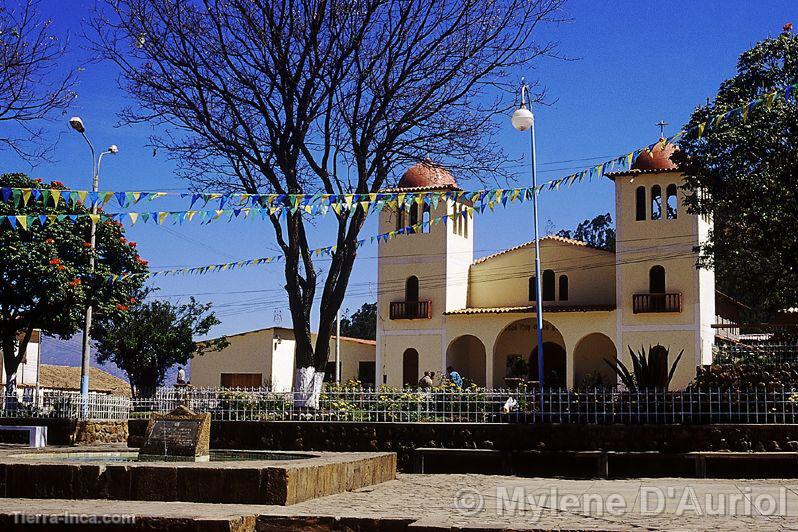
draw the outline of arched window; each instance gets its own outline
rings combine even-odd
[[[656,265],[651,268],[649,274],[649,292],[653,294],[664,293],[666,292],[666,286],[665,271],[664,267],[660,265]]]
[[[660,220],[662,217],[662,196],[661,187],[658,185],[654,185],[651,190],[651,220]]]
[[[430,221],[430,206],[425,203],[423,207],[422,219],[421,222],[426,225],[422,225],[420,232],[424,232],[429,233],[431,229],[429,225]]]
[[[536,301],[537,289],[536,277],[534,276],[529,277],[528,296],[529,301]]]
[[[404,226],[404,217],[405,219],[404,212],[404,207],[400,205],[397,209],[396,214],[396,230],[401,230]]]
[[[555,274],[553,270],[544,270],[542,277],[542,297],[543,301],[555,301]]]
[[[559,301],[567,301],[569,297],[569,292],[568,294],[569,289],[568,278],[566,275],[561,275],[559,278]]]
[[[418,204],[414,202],[409,209],[409,217],[408,226],[414,226],[419,223]],[[414,227],[407,230],[411,233],[421,232]]]
[[[674,183],[667,186],[666,193],[666,213],[667,219],[677,219],[677,187]]]
[[[419,299],[419,282],[417,276],[411,276],[406,280],[405,295],[405,301],[412,302],[417,302]]]
[[[402,382],[403,386],[408,386],[413,387],[417,385],[419,378],[418,374],[419,360],[418,350],[411,348],[404,350],[403,357],[403,361]]]
[[[636,213],[636,221],[642,221],[646,219],[646,191],[644,186],[639,186],[636,190],[636,207],[635,205]]]

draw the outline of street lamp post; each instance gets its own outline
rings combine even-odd
[[[82,410],[85,418],[88,409],[90,355],[91,351],[90,342],[90,331],[92,323],[92,305],[90,299],[86,308],[83,335],[81,370],[81,397],[83,405]],[[110,145],[107,150],[100,153],[98,157],[95,156],[95,150],[85,133],[85,127],[80,117],[72,117],[69,121],[70,126],[82,136],[90,148],[92,159],[92,170],[93,174],[92,191],[96,193],[99,189],[99,173],[103,155],[118,153],[118,146]],[[95,270],[96,224],[93,217],[90,222],[90,246],[89,271],[92,275]],[[91,213],[96,215],[98,211],[98,202],[96,198],[92,201]]]
[[[529,129],[531,136],[531,167],[533,194],[533,206],[535,257],[535,282],[536,316],[537,350],[539,385],[542,399],[544,384],[543,328],[542,307],[542,288],[540,254],[538,219],[538,195],[536,173],[535,119],[531,109],[527,108],[527,99],[530,89],[522,77],[520,89],[520,107],[512,114],[512,123],[515,129],[522,132]],[[528,106],[531,108],[531,101]]]

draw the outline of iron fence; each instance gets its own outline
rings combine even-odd
[[[12,393],[0,394],[0,417],[11,418],[31,417],[44,418],[56,418],[98,420],[128,420],[132,406],[131,399],[124,397],[91,393],[85,398],[81,396],[79,392],[45,390],[33,388],[22,388]]]
[[[147,419],[155,412],[168,412],[182,404],[196,412],[208,412],[214,420],[247,421],[367,422],[478,423],[621,424],[698,424],[721,423],[760,424],[798,424],[798,389],[754,387],[745,389],[691,388],[679,391],[602,389],[598,388],[584,390],[546,389],[541,393],[537,388],[498,389],[441,387],[425,390],[408,389],[329,387],[324,390],[317,409],[296,407],[293,392],[275,392],[265,388],[249,389],[185,389],[163,388],[150,398],[138,399],[91,394],[85,404],[79,394],[66,392],[42,392],[5,396],[0,417],[41,417],[106,420]]]
[[[628,424],[778,423],[798,423],[798,389],[788,388],[707,389],[691,388],[679,391],[651,390],[590,389],[586,390],[546,389],[542,393],[537,388],[499,389],[469,388],[435,388],[430,390],[329,387],[322,392],[318,409],[295,408],[291,392],[274,392],[267,389],[225,389],[161,390],[151,399],[134,401],[131,416],[148,417],[151,412],[165,412],[183,403],[196,412],[209,412],[215,420],[236,420],[370,422],[485,423]]]

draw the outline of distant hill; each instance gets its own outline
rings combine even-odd
[[[51,337],[42,337],[41,348],[41,363],[54,365],[79,367],[81,364],[82,342],[82,336],[79,334],[68,340],[61,340]],[[92,367],[98,368],[127,382],[129,382],[125,373],[114,364],[110,363],[104,364],[99,364],[96,359],[94,350],[92,350]],[[168,370],[165,379],[164,384],[169,385],[176,382],[178,366],[174,366]],[[189,367],[186,367],[187,377],[189,372]]]

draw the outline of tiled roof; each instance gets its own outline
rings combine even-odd
[[[435,186],[429,186],[407,187],[396,187],[384,189],[379,192],[387,193],[407,193],[424,192],[444,190],[458,191],[461,190],[458,186],[450,185],[439,185]]]
[[[680,172],[679,168],[674,168],[670,169],[649,169],[643,170],[635,169],[622,171],[612,172],[604,174],[608,179],[614,180],[616,177],[633,176],[645,174],[652,174],[669,173]]]
[[[74,391],[80,390],[81,371],[80,367],[41,364],[39,368],[39,386],[45,388]],[[90,391],[102,392],[120,396],[130,397],[130,386],[128,382],[95,367],[91,367],[89,377]]]
[[[599,248],[582,241],[555,235],[548,235],[540,238],[541,242],[548,240],[560,242],[572,245],[587,247],[588,248],[609,253],[614,253],[614,252]],[[535,241],[533,240],[507,249],[475,260],[472,264],[479,264],[504,254],[524,248],[534,245]]]
[[[528,306],[494,307],[477,307],[467,308],[444,312],[443,315],[467,315],[490,314],[523,313],[534,313],[535,309],[533,304]],[[615,310],[616,306],[612,305],[585,304],[583,305],[560,305],[544,306],[544,313],[575,312],[606,312]]]

